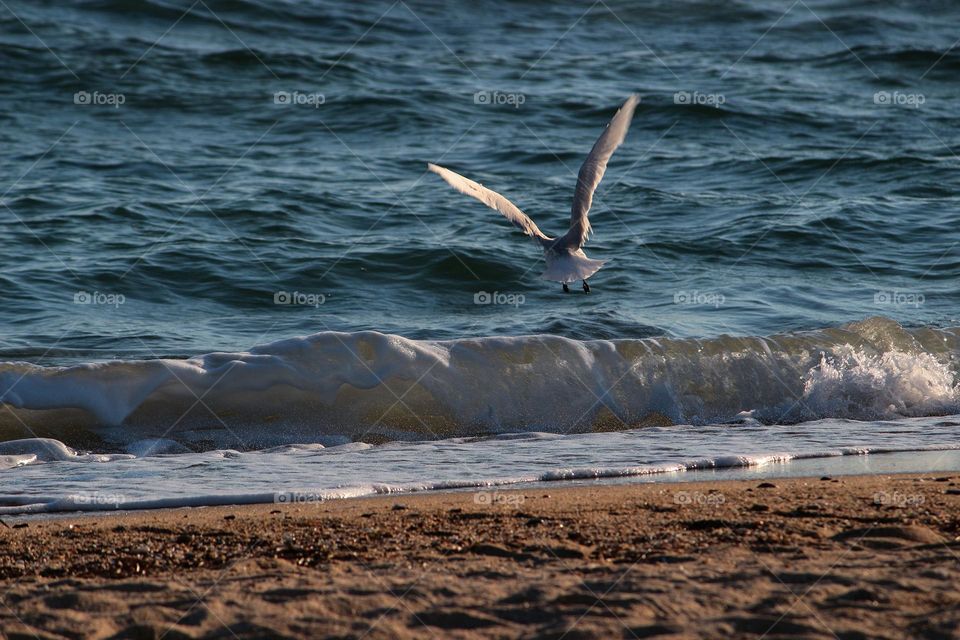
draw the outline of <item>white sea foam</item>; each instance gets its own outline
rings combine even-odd
[[[809,413],[818,417],[840,417],[858,419],[887,419],[904,416],[917,416],[951,412],[958,404],[958,391],[954,375],[949,366],[928,353],[911,353],[897,350],[871,354],[848,345],[841,345],[835,349],[832,355],[822,355],[820,363],[808,373],[805,382],[803,401]]]
[[[185,360],[118,361],[66,367],[42,367],[17,363],[0,364],[0,396],[17,415],[0,414],[0,433],[23,433],[22,423],[37,425],[47,434],[84,446],[83,434],[122,446],[137,441],[173,441],[193,447],[262,448],[309,441],[335,445],[372,434],[390,439],[435,438],[521,431],[582,432],[671,424],[794,422],[834,417],[865,420],[952,413],[959,407],[953,360],[960,352],[956,331],[906,330],[889,320],[873,319],[841,328],[760,338],[719,338],[708,340],[614,340],[578,341],[552,336],[421,341],[373,332],[319,334],[276,342],[241,353],[214,353]],[[171,445],[160,442],[150,450],[165,451]]]
[[[119,454],[103,454],[79,453],[62,442],[47,438],[29,438],[24,439],[0,442],[0,455],[13,459],[28,460],[32,462],[66,461],[75,462],[106,462],[124,459],[133,459],[135,455]]]
[[[820,459],[858,457],[870,454],[927,452],[940,454],[956,450],[957,446],[933,445],[928,447],[852,447],[797,453],[767,453],[720,456],[633,466],[599,466],[560,468],[522,474],[482,477],[472,477],[469,473],[453,478],[390,482],[362,481],[290,488],[286,486],[274,491],[254,490],[243,492],[204,493],[199,487],[177,485],[177,495],[167,495],[141,487],[137,494],[128,494],[122,485],[106,489],[101,482],[91,483],[91,487],[63,493],[0,494],[0,516],[80,511],[94,512],[167,508],[276,503],[281,504],[311,504],[332,500],[381,495],[475,489],[474,502],[496,506],[497,498],[488,492],[506,488],[523,489],[535,484],[571,481],[594,481],[673,477],[690,472],[730,470],[762,469],[760,477],[767,477],[794,460],[810,461]],[[258,471],[254,462],[247,473],[261,477],[249,479],[253,490],[271,481],[270,471]],[[924,459],[914,455],[913,462],[920,469],[937,469],[938,458]],[[208,452],[207,456],[263,456],[264,452],[241,454],[234,452]],[[210,478],[215,481],[217,470],[211,469]]]

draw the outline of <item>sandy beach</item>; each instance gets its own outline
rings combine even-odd
[[[1,630],[9,638],[347,637],[352,638],[443,637],[648,638],[652,637],[955,638],[960,620],[960,517],[960,475],[883,476],[549,488],[536,490],[410,495],[314,503],[170,510],[38,520],[9,520],[0,528]]]

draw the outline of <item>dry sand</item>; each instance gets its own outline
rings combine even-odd
[[[433,637],[670,638],[674,637],[837,638],[953,638],[960,634],[960,476],[905,475],[816,479],[574,487],[504,492],[431,494],[294,505],[185,509],[51,520],[10,521],[0,529],[0,630],[10,638],[350,637],[355,638]]]

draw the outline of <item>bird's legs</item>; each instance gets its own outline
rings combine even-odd
[[[567,284],[565,283],[566,282],[562,283],[564,293],[569,293],[569,289]]]
[[[586,281],[585,279],[583,282],[583,289],[585,293],[590,293],[591,290],[589,286]]]

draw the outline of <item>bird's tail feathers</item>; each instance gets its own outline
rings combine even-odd
[[[564,253],[560,255],[553,255],[547,254],[546,258],[547,266],[546,270],[541,274],[541,279],[566,283],[574,282],[578,280],[585,280],[591,276],[605,264],[605,260],[594,260],[580,255]]]

